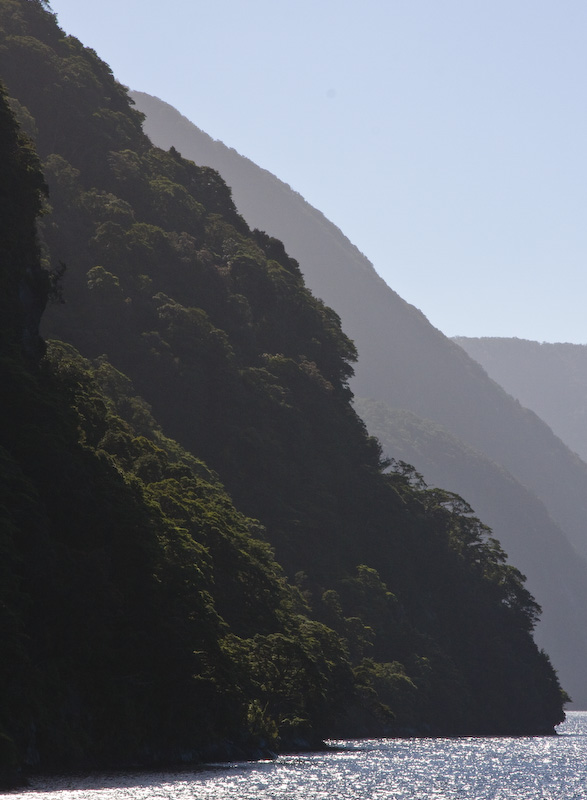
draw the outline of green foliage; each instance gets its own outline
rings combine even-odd
[[[2,726],[21,753],[34,752],[43,767],[168,761],[187,751],[189,759],[251,752],[262,747],[314,745],[321,736],[414,732],[547,731],[561,718],[561,693],[553,671],[529,637],[537,608],[498,546],[460,497],[425,488],[407,466],[386,476],[380,450],[350,406],[349,379],[356,353],[334,312],[312,297],[281,245],[261,232],[251,233],[233,208],[229,190],[215,173],[150,146],[122,89],[95,55],[61,32],[37,2],[0,0],[0,51],[10,89],[35,122],[51,191],[52,213],[41,226],[47,261],[66,261],[65,305],[51,308],[45,329],[68,343],[53,342],[37,373],[26,370],[17,353],[7,356],[0,420],[4,476],[19,491],[0,509],[8,573],[2,578],[9,611],[2,623],[13,654]],[[23,244],[39,265],[34,225],[43,185],[29,145],[15,140],[16,125],[7,111],[8,149],[20,171],[10,193],[28,221]],[[18,262],[1,275],[3,289],[18,277]]]
[[[292,594],[257,524],[238,513],[215,475],[162,433],[128,380],[102,358],[94,368],[69,346],[53,344],[36,380],[12,374],[11,386],[20,403],[20,417],[2,407],[2,420],[11,420],[11,429],[0,431],[9,448],[1,464],[10,500],[5,527],[2,591],[11,615],[1,620],[10,671],[2,685],[31,695],[26,715],[5,696],[3,705],[5,728],[23,748],[31,719],[38,732],[33,745],[42,764],[73,764],[92,753],[93,764],[115,763],[118,751],[126,758],[147,758],[154,747],[162,760],[177,757],[180,748],[191,747],[195,759],[210,741],[244,747],[276,747],[278,726],[290,739],[301,731],[315,732],[342,702],[343,690],[353,690],[342,644],[335,633],[294,611]],[[61,680],[65,678],[80,712],[76,715],[56,711],[64,700]],[[268,664],[279,664],[280,689],[273,694]],[[18,464],[28,472],[30,484],[18,485]],[[262,723],[252,709],[268,706]],[[40,579],[41,564],[51,564],[51,571]],[[76,748],[67,750],[70,735],[76,735]],[[16,545],[26,530],[31,543]],[[50,585],[59,584],[59,591],[48,597]],[[36,534],[30,524],[37,514]]]
[[[398,718],[404,722],[414,720],[417,714],[417,696],[418,688],[411,678],[406,675],[404,666],[398,662],[386,663],[375,662],[371,659],[364,659],[354,670],[360,696],[367,705],[373,706],[375,712],[382,717],[382,721],[392,728],[393,724]]]

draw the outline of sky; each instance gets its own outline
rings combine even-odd
[[[514,336],[541,341],[587,343],[587,2],[580,0],[249,0],[50,0],[62,28],[96,51],[123,84],[166,100],[200,128],[278,176],[333,221],[370,260],[386,282],[448,336]]]

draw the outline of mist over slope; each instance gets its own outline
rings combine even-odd
[[[544,605],[556,604],[551,613],[561,622],[541,631],[541,641],[551,654],[577,704],[587,706],[583,672],[587,619],[581,586],[587,581],[587,540],[584,523],[587,513],[587,466],[571,452],[534,413],[522,408],[457,345],[428,323],[424,315],[387,286],[370,263],[333,224],[282,181],[222,144],[210,138],[169,105],[144,93],[132,92],[138,108],[146,114],[144,128],[159,146],[176,146],[185,156],[218,169],[230,186],[236,205],[248,223],[282,239],[289,253],[297,259],[309,287],[339,313],[344,331],[354,340],[360,355],[351,386],[358,396],[375,399],[439,424],[466,447],[481,454],[496,486],[507,472],[510,486],[517,482],[516,497],[488,488],[486,473],[473,480],[467,461],[449,450],[429,442],[413,450],[411,460],[430,482],[465,494],[479,513],[483,509],[507,551],[518,553],[518,565],[529,574],[531,588]],[[525,517],[541,520],[541,545],[521,546],[527,535],[519,531]],[[552,591],[552,583],[565,587],[556,599]],[[367,410],[362,407],[369,429],[374,432]],[[523,503],[529,510],[520,513],[516,503]],[[536,553],[545,559],[537,568]],[[551,556],[558,552],[556,571]]]
[[[489,375],[524,406],[536,412],[567,445],[583,459],[587,461],[587,345],[580,344],[539,342],[515,338],[500,337],[490,338],[455,337],[454,341],[458,344],[487,371]]]

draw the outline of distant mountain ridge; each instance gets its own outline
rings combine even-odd
[[[329,221],[286,184],[221,143],[213,140],[169,105],[142,92],[130,92],[138,107],[146,116],[144,128],[153,141],[164,148],[175,146],[184,156],[217,169],[232,189],[233,200],[249,224],[280,238],[299,263],[308,286],[340,314],[344,331],[355,341],[360,355],[351,386],[357,396],[370,398],[443,426],[450,435],[484,456],[486,473],[476,481],[474,508],[491,512],[483,518],[491,525],[507,551],[519,553],[517,564],[529,575],[529,586],[546,607],[552,600],[552,584],[563,586],[554,615],[559,621],[548,631],[539,627],[538,638],[550,653],[577,705],[587,708],[587,688],[584,684],[582,664],[587,657],[584,632],[587,628],[587,613],[581,586],[587,582],[587,538],[583,521],[587,515],[587,466],[533,413],[518,406],[465,351],[432,326],[421,312],[404,301],[380,278],[367,258]],[[459,464],[453,453],[428,442],[422,443],[422,452],[412,447],[413,462],[428,480],[458,492],[473,483],[466,459]],[[517,530],[523,518],[504,496],[486,491],[488,475],[493,475],[496,486],[506,471],[511,485],[518,483],[517,502],[524,496],[530,518],[541,519],[544,563],[537,569],[535,555],[522,548]],[[365,406],[360,405],[371,433],[377,430]],[[567,575],[577,575],[568,587]],[[450,475],[452,484],[442,480]]]
[[[585,461],[587,457],[587,344],[537,342],[518,338],[496,337],[454,337],[453,341],[458,344],[487,371],[489,375],[524,406],[538,414],[565,443]]]

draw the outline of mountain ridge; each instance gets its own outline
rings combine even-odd
[[[442,490],[428,490],[401,470],[385,473],[381,450],[351,406],[350,376],[357,349],[341,329],[339,315],[308,291],[297,263],[278,240],[246,226],[219,174],[152,145],[120,85],[96,54],[62,32],[42,0],[0,0],[0,67],[15,108],[35,133],[35,158],[0,91],[0,168],[7,163],[18,179],[0,182],[0,201],[26,223],[24,231],[0,216],[0,294],[11,312],[0,319],[2,369],[9,391],[0,394],[0,491],[0,547],[10,560],[0,565],[0,628],[9,632],[9,657],[0,664],[0,770],[22,767],[47,771],[198,762],[213,757],[257,757],[280,747],[307,748],[328,737],[478,733],[551,733],[562,718],[565,696],[550,662],[531,637],[540,609],[497,542],[460,497]],[[23,292],[35,272],[47,279],[62,259],[68,265],[59,288],[66,302],[49,306],[42,321],[48,352],[23,353]],[[50,199],[34,230],[45,179]],[[21,236],[34,265],[17,249]]]
[[[405,409],[445,426],[449,432],[508,471],[525,489],[528,503],[532,495],[544,503],[552,520],[552,542],[557,541],[561,530],[577,552],[566,559],[570,570],[577,557],[587,578],[587,540],[582,522],[587,511],[587,467],[559,441],[539,418],[513,402],[499,385],[489,379],[485,371],[456,344],[432,326],[421,312],[405,302],[378,276],[372,264],[350,243],[343,233],[279,179],[208,136],[170,106],[141,92],[130,92],[138,108],[146,114],[145,129],[160,145],[177,147],[188,157],[217,168],[229,183],[237,207],[250,224],[280,237],[298,262],[310,287],[340,314],[343,328],[358,346],[359,358],[351,384],[356,395],[381,401],[394,408]],[[572,694],[582,707],[587,707],[587,699],[578,657],[573,664],[572,645],[561,659],[561,669],[572,686]],[[494,530],[507,549],[518,552],[513,511],[507,525]],[[575,603],[574,627],[579,631],[587,629],[587,619],[578,599]],[[532,582],[533,592],[549,597],[548,575],[538,583]],[[419,464],[415,453],[415,465],[426,475],[426,458]],[[466,473],[451,489],[466,485]],[[482,486],[475,496],[478,506],[483,496]],[[571,626],[566,630],[571,641],[575,638]],[[577,653],[584,653],[584,646],[577,643]],[[555,579],[564,582],[564,570]],[[544,513],[537,507],[534,514]]]
[[[492,462],[483,454],[466,445],[437,423],[419,418],[411,412],[392,408],[380,401],[356,398],[355,405],[371,432],[382,443],[384,451],[410,464],[415,464],[433,487],[447,485],[470,502],[476,512],[495,532],[499,530],[502,544],[507,541],[508,554],[514,564],[522,564],[530,587],[538,587],[543,611],[536,635],[537,642],[547,650],[554,650],[564,665],[572,665],[587,652],[585,613],[587,606],[587,586],[584,567],[562,531],[552,520],[545,506],[505,470]],[[574,623],[573,635],[569,635],[569,621]]]

